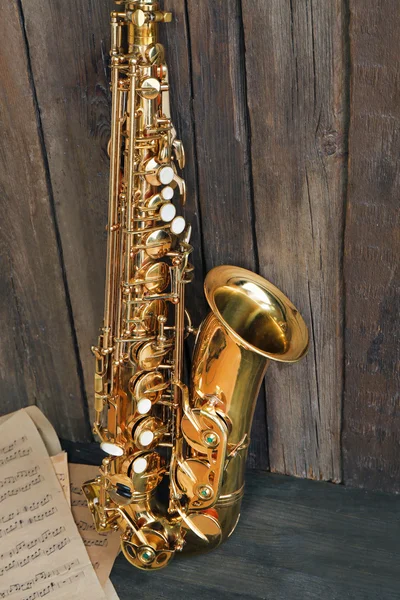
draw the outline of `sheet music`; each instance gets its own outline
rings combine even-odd
[[[62,452],[61,445],[55,430],[49,421],[38,407],[34,405],[30,405],[15,412],[4,415],[0,417],[0,425],[2,425],[12,417],[22,411],[27,413],[35,425],[46,447],[48,454],[52,457]]]
[[[107,600],[119,600],[119,598],[115,589],[110,579],[108,579],[103,587],[104,592],[107,598]]]
[[[112,583],[107,577],[112,567],[111,558],[109,562],[107,553],[105,551],[103,555],[98,554],[93,557],[94,562],[99,562],[99,567],[96,572],[98,579],[105,582],[102,587],[106,596],[107,600],[119,600],[118,595]],[[67,455],[66,451],[51,457],[51,461],[68,503],[71,507],[71,497],[70,482]],[[96,476],[98,471],[97,467],[90,467],[91,471],[87,470],[86,465],[76,465],[72,467],[71,466],[75,479],[71,486],[75,488],[79,486],[79,482]],[[83,528],[80,532],[82,538],[85,539],[85,532]],[[83,515],[79,511],[77,515],[80,519]],[[90,517],[90,513],[87,509],[87,517]],[[114,552],[112,564],[116,556]],[[119,538],[118,534],[113,534],[113,537],[117,536]]]
[[[108,548],[101,547],[100,551],[94,554],[89,552],[89,559],[91,554],[94,562],[98,563],[98,568],[96,572],[99,580],[105,582],[102,586],[107,600],[118,600],[118,596],[108,576],[117,553],[112,548]],[[66,453],[63,452],[51,458],[57,477],[62,487],[69,505],[71,507],[71,496],[69,470]],[[89,467],[85,465],[70,465],[74,478],[71,485],[74,489],[79,488],[80,483],[96,476],[98,471],[98,467]],[[83,528],[79,529],[79,524],[91,518],[90,512],[86,507],[85,514],[80,506],[76,514],[79,520],[77,524],[82,538],[85,539],[87,528]],[[118,540],[118,548],[119,546],[119,535],[115,533],[111,535]],[[110,556],[110,551],[114,553]]]
[[[110,532],[106,534],[100,534],[96,532],[90,511],[83,493],[81,487],[84,482],[94,478],[98,475],[98,468],[90,465],[70,464],[69,469],[70,474],[71,496],[72,511],[75,522],[81,535],[94,568],[101,584],[104,586],[110,574],[113,565],[120,550],[120,532]]]
[[[0,599],[19,600],[35,600],[39,598],[78,600],[105,600],[105,596],[88,557],[43,442],[33,422],[26,412],[19,411],[0,426]]]
[[[62,452],[50,458],[55,472],[69,506],[71,506],[70,487],[70,482],[68,464],[68,458],[66,452]]]

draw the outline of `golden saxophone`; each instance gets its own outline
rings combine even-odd
[[[106,455],[97,478],[83,486],[98,532],[121,530],[121,549],[130,563],[148,571],[166,566],[176,552],[206,552],[216,547],[232,533],[237,523],[244,486],[244,471],[256,398],[269,361],[296,362],[305,355],[308,345],[308,330],[299,312],[275,286],[259,276],[239,267],[225,266],[214,268],[205,279],[205,292],[211,311],[198,330],[193,360],[190,390],[183,381],[183,351],[185,337],[195,332],[185,305],[185,287],[192,279],[190,228],[175,207],[186,203],[186,184],[179,174],[185,163],[183,144],[177,138],[170,116],[168,71],[163,47],[157,40],[158,23],[171,21],[172,13],[161,11],[155,0],[119,0],[122,11],[111,12],[111,79],[112,101],[109,204],[104,321],[97,347],[92,348],[96,361],[94,430]]]

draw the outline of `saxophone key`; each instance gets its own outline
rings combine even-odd
[[[166,203],[161,206],[161,207],[159,212],[161,220],[167,223],[168,223],[174,220],[176,214],[176,210],[175,206],[171,203]],[[172,231],[172,226],[171,229]]]
[[[154,404],[160,400],[163,392],[169,387],[169,382],[165,380],[162,374],[158,371],[151,371],[147,373],[140,373],[132,377],[129,382],[129,389],[136,402],[137,403],[145,398]]]
[[[136,92],[143,98],[150,100],[157,98],[161,91],[161,83],[158,79],[151,77],[143,79],[140,87],[136,88]]]
[[[161,167],[160,167],[157,173],[157,177],[160,184],[167,185],[169,185],[174,179],[175,173],[172,167],[170,166],[166,165]]]
[[[149,257],[156,260],[161,258],[168,254],[171,249],[172,245],[172,241],[171,236],[168,232],[163,229],[158,229],[144,236],[143,237],[143,243],[145,251]]]
[[[121,473],[117,475],[119,478],[121,474],[127,476],[132,484],[133,496],[134,499],[142,495],[151,493],[160,482],[165,472],[165,468],[163,464],[160,456],[157,452],[147,451],[140,451],[132,457],[127,458],[122,464],[120,468]]]
[[[181,201],[182,206],[185,206],[186,202],[187,193],[186,188],[186,184],[184,180],[176,174],[175,174],[173,182],[171,182],[171,186],[174,187],[178,187],[180,195]]]
[[[123,456],[124,452],[124,449],[120,444],[108,442],[109,441],[105,441],[100,444],[100,446],[101,450],[110,456],[119,457]]]
[[[217,496],[218,488],[218,478],[215,472],[207,461],[193,458],[191,458],[178,464],[177,473],[176,472],[178,487],[185,493],[189,500],[189,507],[195,509],[199,507],[206,508],[212,506]]]
[[[174,218],[173,219],[170,226],[171,232],[175,235],[180,235],[184,230],[186,226],[186,222],[184,218],[182,216],[178,216]]]
[[[169,268],[167,263],[161,261],[159,262],[155,262],[144,266],[137,274],[138,279],[142,280],[142,284],[148,292],[155,293],[161,293],[168,287],[170,279]]]
[[[161,195],[164,200],[168,200],[168,201],[172,199],[174,195],[174,191],[172,187],[170,186],[165,186],[161,191]]]
[[[146,162],[144,166],[144,172],[147,182],[154,186],[158,187],[161,185],[167,185],[167,186],[173,182],[176,175],[175,170],[172,163],[168,164],[161,164],[157,159],[153,157]]]
[[[145,472],[148,466],[148,460],[144,457],[138,457],[134,462],[132,466],[133,473],[136,474],[141,474]]]
[[[177,161],[180,168],[181,169],[183,169],[185,165],[185,153],[183,144],[181,140],[175,139],[172,144],[175,152],[175,157]]]
[[[163,198],[161,194],[162,193],[156,193],[146,200],[145,204],[145,208],[152,211],[157,209],[163,202]],[[142,220],[139,217],[138,221]],[[143,206],[141,210],[144,208]]]
[[[145,55],[148,62],[153,65],[159,65],[163,62],[165,58],[165,54],[164,47],[159,43],[153,43],[146,48]]]
[[[136,408],[139,415],[144,415],[150,412],[150,411],[152,407],[152,403],[150,399],[146,398],[140,398],[142,399],[138,400]]]
[[[155,347],[154,340],[146,343],[137,348],[134,354],[131,354],[131,360],[143,371],[150,371],[159,367],[162,363],[166,355],[170,350],[170,345],[161,349]]]
[[[144,306],[139,308],[139,312],[142,323],[144,328],[148,334],[152,333],[156,330],[158,323],[158,316],[167,314],[167,310],[166,303],[162,300],[155,300],[145,304]],[[169,282],[169,270],[168,272],[168,284]],[[155,289],[156,293],[163,290],[156,290]]]
[[[160,531],[156,531],[148,527],[144,527],[140,532],[145,536],[146,544],[142,544],[136,532],[131,529],[125,532],[121,537],[121,550],[127,560],[134,566],[142,570],[152,570],[161,568],[167,565],[174,556],[175,548],[170,548],[169,542],[166,534],[163,535]]]
[[[153,449],[163,439],[166,429],[162,421],[154,417],[149,417],[144,418],[128,427],[134,444],[138,449],[145,450]]]

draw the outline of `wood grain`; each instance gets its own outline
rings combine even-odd
[[[172,113],[187,154],[188,205],[184,212],[192,224],[196,281],[187,288],[189,308],[197,326],[207,311],[202,289],[205,272],[217,264],[236,264],[259,272],[286,292],[305,317],[312,335],[307,361],[289,367],[272,365],[259,399],[253,426],[249,465],[298,476],[341,481],[341,450],[344,480],[348,485],[400,491],[399,326],[399,194],[400,18],[396,0],[377,2],[298,0],[217,0],[201,3],[194,0],[165,0],[164,5],[174,12],[174,22],[160,27],[170,71]],[[0,226],[0,290],[2,329],[0,344],[0,409],[3,413],[30,403],[39,403],[64,438],[85,440],[89,437],[86,397],[92,410],[93,364],[90,348],[102,323],[109,160],[105,152],[109,135],[110,105],[108,60],[110,0],[13,0],[4,6],[0,60],[2,222]]]
[[[179,137],[183,142],[185,150],[186,164],[182,174],[185,180],[187,188],[187,202],[184,208],[180,207],[180,212],[192,226],[192,233],[190,241],[193,249],[190,260],[195,268],[193,281],[186,288],[185,303],[195,327],[199,326],[208,310],[203,290],[205,270],[203,251],[201,212],[198,196],[198,171],[197,152],[195,140],[195,122],[193,118],[193,93],[189,35],[187,13],[185,0],[171,0],[168,4],[168,8],[173,14],[173,19],[171,23],[159,27],[160,41],[164,44],[169,75],[170,87],[171,116]],[[190,336],[185,342],[184,377],[187,385],[190,381],[191,359],[194,346],[194,337]]]
[[[190,51],[190,44],[185,0],[168,0],[168,10],[172,11],[174,17],[172,22],[159,28],[160,38],[165,47],[171,88],[170,95],[172,119],[179,136],[182,140],[185,148],[186,164],[183,174],[187,185],[188,197],[186,206],[183,212],[187,221],[192,224],[192,233],[191,242],[193,249],[191,260],[195,267],[195,277],[191,285],[186,288],[187,307],[197,327],[206,314],[207,306],[203,291],[203,284],[205,273],[203,249],[201,211],[199,203],[198,174],[199,165],[197,161],[197,154],[195,132],[195,122],[193,118],[193,88]]]
[[[348,197],[344,263],[346,298],[346,360],[343,444],[344,460],[344,479],[347,484],[400,492],[400,356],[399,333],[400,288],[399,267],[400,242],[399,229],[400,159],[400,59],[400,16],[398,3],[394,0],[381,4],[367,0],[362,5],[352,0],[350,5],[351,79],[351,117],[349,147],[350,155]]]
[[[221,264],[232,264],[257,271],[258,265],[254,235],[254,225],[252,211],[251,175],[249,161],[249,141],[246,102],[246,88],[243,46],[243,35],[239,0],[217,0],[206,3],[191,0],[187,0],[190,47],[192,63],[193,115],[195,125],[198,172],[199,197],[201,210],[203,253],[206,270]],[[250,464],[262,468],[268,467],[268,460],[264,389],[262,389],[258,400],[252,433],[252,441],[249,452]]]
[[[107,0],[71,0],[67,3],[62,0],[54,0],[50,4],[45,0],[21,0],[23,9],[32,65],[34,83],[40,108],[51,182],[54,193],[56,213],[65,265],[86,392],[92,409],[93,372],[94,364],[89,346],[97,341],[97,333],[102,324],[103,312],[108,184],[108,160],[106,148],[109,137],[110,103],[108,63],[109,41],[109,13],[113,3]]]
[[[32,83],[23,22],[18,1],[11,1],[2,6],[0,62],[0,94],[1,112],[0,135],[0,178],[1,200],[0,251],[0,288],[1,308],[0,365],[1,413],[6,413],[30,404],[37,404],[47,415],[57,430],[58,434],[71,439],[87,439],[88,431],[82,387],[77,369],[77,358],[70,310],[68,304],[68,290],[65,285],[62,259],[57,246],[57,236],[54,222],[52,189],[48,178],[47,167],[41,135],[41,124],[37,109],[34,87]]]
[[[346,153],[345,40],[344,36],[345,18],[342,1],[258,2],[243,0],[248,96],[251,125],[251,157],[254,186],[256,232],[261,273],[284,291],[304,316],[310,330],[310,350],[306,361],[294,366],[271,366],[267,375],[267,414],[271,470],[303,477],[341,481],[340,442],[343,356],[342,345],[342,279],[343,207],[345,192]]]

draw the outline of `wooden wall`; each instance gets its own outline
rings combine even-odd
[[[307,359],[296,366],[271,365],[258,403],[250,455],[250,467],[392,491],[400,491],[399,288],[400,14],[396,0],[168,0],[176,20],[162,27],[172,79],[175,123],[185,143],[188,160],[185,176],[190,191],[187,213],[193,224],[197,279],[191,290],[190,307],[197,323],[206,311],[201,289],[205,272],[216,264],[231,263],[256,270],[279,286],[301,310],[310,328],[311,346]],[[45,411],[64,439],[90,440],[89,409],[92,393],[93,362],[89,348],[102,321],[108,165],[106,147],[109,135],[110,97],[108,82],[109,13],[112,0],[9,0],[2,8],[0,57],[0,176],[2,215],[0,226],[1,309],[0,368],[1,412],[36,403]]]

